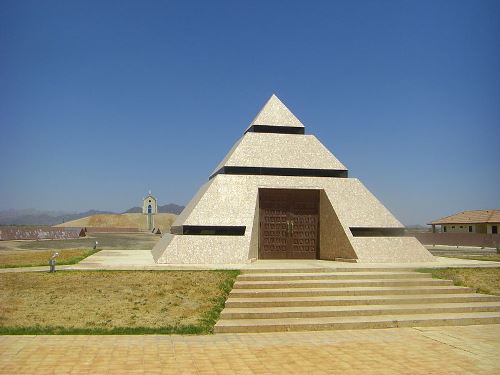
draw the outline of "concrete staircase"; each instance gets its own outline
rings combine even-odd
[[[312,268],[308,269],[256,269],[244,270],[235,283],[215,328],[215,333],[258,332],[380,328],[423,326],[489,324],[500,323],[500,297],[474,293],[472,289],[454,286],[451,281],[434,279],[429,275],[402,268],[375,269],[371,268],[354,268],[322,269]]]

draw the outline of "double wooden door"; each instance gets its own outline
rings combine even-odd
[[[259,190],[260,224],[259,259],[317,259],[319,248],[319,190],[260,189]]]

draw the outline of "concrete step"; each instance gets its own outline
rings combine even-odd
[[[340,306],[373,305],[410,304],[420,303],[422,304],[433,303],[451,303],[458,302],[462,303],[469,302],[500,302],[500,297],[471,293],[464,293],[462,294],[433,294],[427,295],[423,294],[409,295],[383,295],[361,296],[318,296],[296,297],[278,297],[258,298],[254,297],[246,298],[230,297],[225,304],[226,308],[286,307],[311,306]]]
[[[319,272],[313,273],[309,272],[295,273],[256,273],[239,275],[236,281],[283,281],[306,280],[344,280],[379,279],[427,279],[432,278],[430,274],[413,272]]]
[[[449,285],[441,286],[399,286],[395,287],[389,286],[347,287],[325,288],[327,287],[317,288],[273,288],[261,289],[257,288],[233,289],[228,296],[231,298],[257,298],[280,297],[299,297],[322,296],[363,296],[386,295],[402,295],[443,294],[472,293],[475,291],[471,288]]]
[[[234,285],[233,289],[253,289],[300,288],[324,288],[347,287],[359,287],[404,286],[435,286],[452,285],[453,281],[428,278],[417,279],[411,278],[405,278],[403,279],[374,279],[360,280],[356,279],[352,280],[314,280],[308,279],[304,280],[280,281],[241,281],[237,280]]]
[[[305,331],[353,329],[393,328],[398,327],[440,326],[461,325],[488,324],[500,324],[500,312],[447,313],[431,314],[389,315],[365,316],[301,318],[259,319],[240,319],[230,320],[222,319],[217,322],[214,328],[215,333],[271,332],[286,331]]]
[[[301,273],[342,272],[348,273],[355,272],[407,272],[414,271],[416,268],[406,267],[386,267],[382,268],[372,267],[343,267],[321,268],[292,268],[294,267],[286,268],[259,268],[241,269],[241,275],[251,274],[258,273],[256,274],[269,273]]]
[[[221,319],[271,319],[294,318],[338,317],[385,315],[433,314],[438,313],[458,313],[481,312],[500,312],[500,302],[480,302],[458,303],[411,304],[391,305],[369,305],[347,306],[312,306],[290,307],[242,308],[225,308],[221,314]]]

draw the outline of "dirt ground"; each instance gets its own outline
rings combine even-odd
[[[105,250],[151,250],[162,236],[149,233],[93,233],[82,238],[67,240],[51,240],[29,241],[0,241],[0,253],[5,251],[40,250],[80,249],[92,249],[96,241],[98,241],[98,249]]]
[[[45,273],[8,273],[0,274],[0,327],[34,327],[90,328],[141,327],[154,328],[195,324],[214,306],[214,300],[222,293],[220,284],[235,276],[230,272],[220,271],[87,271],[69,272],[60,271],[53,274]]]

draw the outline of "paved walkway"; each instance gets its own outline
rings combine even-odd
[[[500,325],[486,325],[484,326],[412,328],[370,330],[260,334],[226,334],[201,336],[0,336],[0,374],[122,374],[133,373],[156,374],[326,374],[339,373],[343,375],[362,374],[500,374]]]
[[[251,263],[231,264],[155,264],[150,250],[103,250],[88,257],[76,265],[57,265],[57,270],[185,270],[240,269],[258,269],[317,268],[411,268],[415,269],[420,268],[467,267],[500,267],[500,262],[471,260],[443,257],[435,257],[436,262],[414,263],[354,263],[317,260],[259,260]],[[48,266],[38,267],[6,268],[0,269],[0,273],[11,272],[32,272],[48,271]]]

